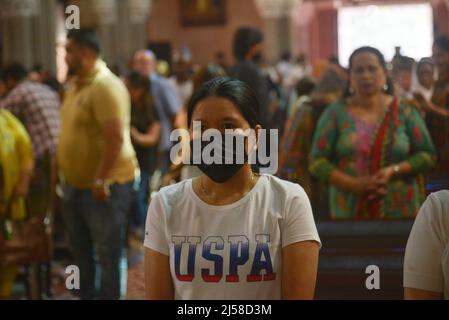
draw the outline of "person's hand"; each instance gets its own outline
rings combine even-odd
[[[130,132],[131,138],[133,141],[139,140],[138,139],[140,135],[140,134],[137,129],[133,126],[130,128]]]
[[[390,181],[394,174],[394,169],[392,166],[388,166],[388,167],[383,168],[377,172],[374,176],[374,178],[380,182],[386,185]]]
[[[103,186],[97,186],[93,188],[92,189],[93,196],[95,200],[99,202],[103,202],[107,200],[110,196],[110,193],[109,186],[105,185]]]
[[[386,184],[383,180],[378,178],[374,176],[365,176],[363,177],[355,178],[355,182],[353,188],[354,188],[354,192],[360,195],[368,196],[368,199],[371,200],[376,198],[386,196]]]

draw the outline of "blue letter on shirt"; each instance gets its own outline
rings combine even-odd
[[[238,267],[240,265],[244,265],[248,261],[249,255],[249,241],[247,237],[243,235],[238,236],[229,236],[228,241],[230,244],[230,250],[229,271],[229,275],[226,276],[226,282],[239,282]],[[240,257],[239,254],[239,246],[240,248]]]

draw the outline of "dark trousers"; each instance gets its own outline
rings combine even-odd
[[[114,184],[110,186],[111,195],[109,199],[103,202],[96,202],[90,189],[77,189],[65,183],[62,204],[62,212],[65,224],[72,246],[75,263],[78,267],[80,272],[80,288],[79,294],[82,299],[119,299],[121,295],[121,280],[126,277],[121,267],[121,263],[124,253],[126,223],[130,208],[133,194],[133,182],[123,184]],[[97,257],[99,265],[97,274],[95,257]],[[95,285],[99,282],[99,288]]]
[[[141,170],[139,182],[138,189],[135,193],[134,199],[131,212],[131,227],[144,230],[145,226],[146,219],[148,207],[149,190],[150,174]]]

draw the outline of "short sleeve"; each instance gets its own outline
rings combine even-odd
[[[145,247],[156,251],[160,253],[169,256],[169,248],[167,240],[165,233],[166,227],[165,210],[160,192],[151,200],[149,207],[147,216],[146,225],[144,244]]]
[[[303,189],[303,188],[298,185],[293,196],[287,205],[284,213],[284,217],[282,235],[282,248],[294,243],[306,241],[317,241],[321,249],[321,243],[315,223],[310,202],[307,195]]]
[[[406,116],[406,127],[408,135],[410,139],[412,155],[407,159],[411,166],[414,172],[422,172],[431,167],[435,164],[435,149],[430,135],[424,121],[421,117],[418,111],[414,108],[408,107],[407,111],[403,112]]]
[[[424,290],[436,292],[443,292],[444,286],[444,282],[442,268],[442,257],[445,246],[442,240],[442,226],[440,226],[442,211],[441,205],[435,195],[431,194],[423,204],[418,214],[409,237],[406,249],[404,263],[404,287]]]

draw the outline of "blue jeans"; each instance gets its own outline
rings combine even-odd
[[[138,189],[135,193],[131,214],[131,226],[135,228],[139,228],[143,230],[145,226],[147,212],[148,208],[149,186],[150,177],[149,173],[141,171],[140,176]]]
[[[121,278],[126,277],[121,267],[121,261],[124,254],[125,235],[126,225],[132,199],[133,189],[133,182],[123,184],[114,184],[110,186],[111,195],[109,199],[103,202],[97,202],[93,197],[91,189],[77,189],[67,184],[64,187],[64,195],[62,201],[62,214],[72,247],[75,264],[80,268],[80,288],[79,292],[81,299],[102,299],[115,300],[121,298]],[[95,254],[98,258],[99,266],[99,275],[96,271]],[[99,279],[99,291],[96,285]]]

